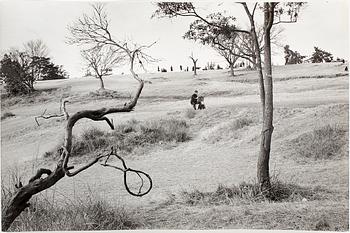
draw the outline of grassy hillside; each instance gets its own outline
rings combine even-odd
[[[348,74],[344,72],[344,65],[339,63],[324,64],[306,64],[274,67],[274,128],[270,167],[274,178],[276,199],[270,200],[262,198],[256,192],[256,166],[261,127],[261,111],[259,103],[257,77],[254,71],[237,71],[235,77],[230,77],[228,70],[212,71],[202,71],[194,78],[191,72],[172,72],[141,75],[147,82],[134,112],[110,115],[117,129],[112,132],[104,122],[81,121],[74,129],[77,156],[72,162],[77,166],[113,144],[120,146],[122,155],[131,168],[142,170],[150,174],[154,182],[153,190],[141,199],[128,195],[123,186],[123,173],[96,165],[74,178],[64,178],[53,188],[40,195],[36,201],[37,208],[22,214],[11,230],[149,229],[207,229],[236,228],[314,230],[348,230],[348,183]],[[63,138],[65,119],[39,119],[40,127],[33,119],[47,109],[47,113],[58,113],[60,97],[68,98],[67,110],[70,114],[85,109],[92,109],[125,103],[137,87],[137,82],[126,75],[106,77],[106,88],[112,90],[107,93],[96,93],[98,80],[91,78],[37,82],[35,95],[24,97],[7,97],[3,95],[2,102],[1,138],[3,187],[12,188],[14,177],[22,177],[24,183],[37,168],[45,166],[53,167],[55,163],[55,151]],[[104,221],[90,211],[83,217],[67,207],[67,202],[71,206],[111,213],[118,221]],[[205,96],[206,111],[193,111],[189,103],[189,98],[195,89]],[[75,216],[73,221],[61,228],[63,216]],[[129,176],[132,189],[137,189],[137,177]],[[49,225],[40,224],[42,213],[51,213],[46,215]],[[90,202],[93,195],[104,202]]]

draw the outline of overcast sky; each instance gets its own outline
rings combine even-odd
[[[21,48],[26,41],[36,39],[42,39],[49,48],[50,56],[56,64],[63,65],[71,77],[77,77],[83,74],[84,63],[81,57],[77,46],[65,44],[68,33],[67,26],[71,24],[84,13],[91,12],[90,2],[82,1],[77,2],[71,1],[12,1],[0,1],[0,49],[2,53],[11,47]],[[149,44],[158,41],[148,52],[152,56],[162,60],[158,63],[146,67],[149,72],[155,71],[157,66],[168,68],[173,65],[175,70],[179,70],[179,65],[191,66],[191,62],[188,57],[193,51],[194,56],[199,57],[199,66],[204,66],[208,61],[224,64],[224,60],[211,49],[182,38],[183,34],[188,30],[190,24],[194,19],[190,17],[186,17],[171,19],[150,18],[156,8],[153,2],[147,1],[111,1],[105,2],[108,15],[111,21],[111,32],[116,39],[129,39],[139,44]],[[318,1],[309,1],[303,10],[297,23],[281,25],[285,28],[281,43],[290,45],[290,49],[299,51],[303,55],[311,55],[314,45],[332,53],[336,57],[348,59],[349,45],[349,4],[347,0]],[[243,28],[247,28],[247,18],[241,6],[231,1],[198,1],[193,3],[202,15],[225,10],[227,14],[236,16],[238,25]],[[273,57],[273,64],[283,64],[283,47]],[[115,69],[115,73],[121,73],[123,69]]]

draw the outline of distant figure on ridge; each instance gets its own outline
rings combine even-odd
[[[195,90],[193,96],[192,94],[190,103],[193,107],[196,111],[196,107],[198,96],[198,92],[199,91]]]

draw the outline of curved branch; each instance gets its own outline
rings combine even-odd
[[[134,97],[130,102],[125,105],[118,107],[107,108],[103,108],[96,110],[86,110],[78,112],[73,115],[69,117],[66,129],[63,158],[63,170],[67,176],[74,176],[88,168],[94,164],[97,163],[100,158],[108,156],[104,155],[99,156],[90,162],[86,165],[80,168],[73,172],[68,171],[68,164],[72,147],[72,134],[73,128],[76,122],[84,118],[90,119],[94,121],[98,121],[105,120],[108,124],[113,126],[105,116],[106,115],[112,113],[124,112],[128,112],[132,111],[135,106],[136,105],[144,85],[144,80],[138,79],[140,84],[138,89]]]

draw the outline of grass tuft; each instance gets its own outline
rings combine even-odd
[[[84,131],[80,137],[73,139],[72,154],[71,152],[72,157],[76,157],[105,150],[110,148],[110,146],[117,146],[118,150],[126,153],[130,153],[139,148],[146,147],[151,145],[160,144],[171,142],[179,143],[180,142],[184,142],[190,139],[188,132],[188,127],[186,121],[174,119],[160,119],[162,120],[142,121],[144,122],[133,120],[116,126],[114,131],[111,132],[103,131],[97,128],[91,128]],[[52,157],[56,158],[60,155],[59,151],[60,147],[56,147],[53,151],[45,152],[44,157]]]
[[[141,224],[141,220],[125,209],[120,207],[112,207],[104,201],[97,198],[91,198],[85,201],[74,200],[63,202],[59,204],[53,204],[51,200],[47,200],[39,196],[31,200],[31,206],[24,211],[12,225],[8,231],[52,231],[103,230],[123,230],[140,228]]]
[[[322,159],[331,159],[336,157],[340,155],[343,149],[347,143],[347,130],[337,125],[326,125],[326,126],[313,130],[312,132],[303,134],[297,138],[291,141],[293,148],[298,157],[304,158],[308,158],[317,160]]]
[[[271,188],[269,197],[260,192],[260,188],[258,183],[254,182],[251,183],[243,182],[238,185],[234,185],[230,187],[223,185],[219,185],[215,192],[203,192],[196,190],[190,192],[186,191],[181,192],[180,196],[181,202],[191,205],[233,205],[250,204],[258,202],[287,202],[302,201],[319,200],[324,198],[324,194],[329,192],[318,187],[314,188],[309,188],[303,187],[293,184],[286,183],[274,178],[271,182]]]
[[[212,128],[210,132],[203,138],[206,141],[210,143],[216,143],[223,140],[227,140],[238,139],[240,135],[240,134],[245,127],[249,126],[255,122],[252,119],[244,117],[221,123],[217,126]]]

